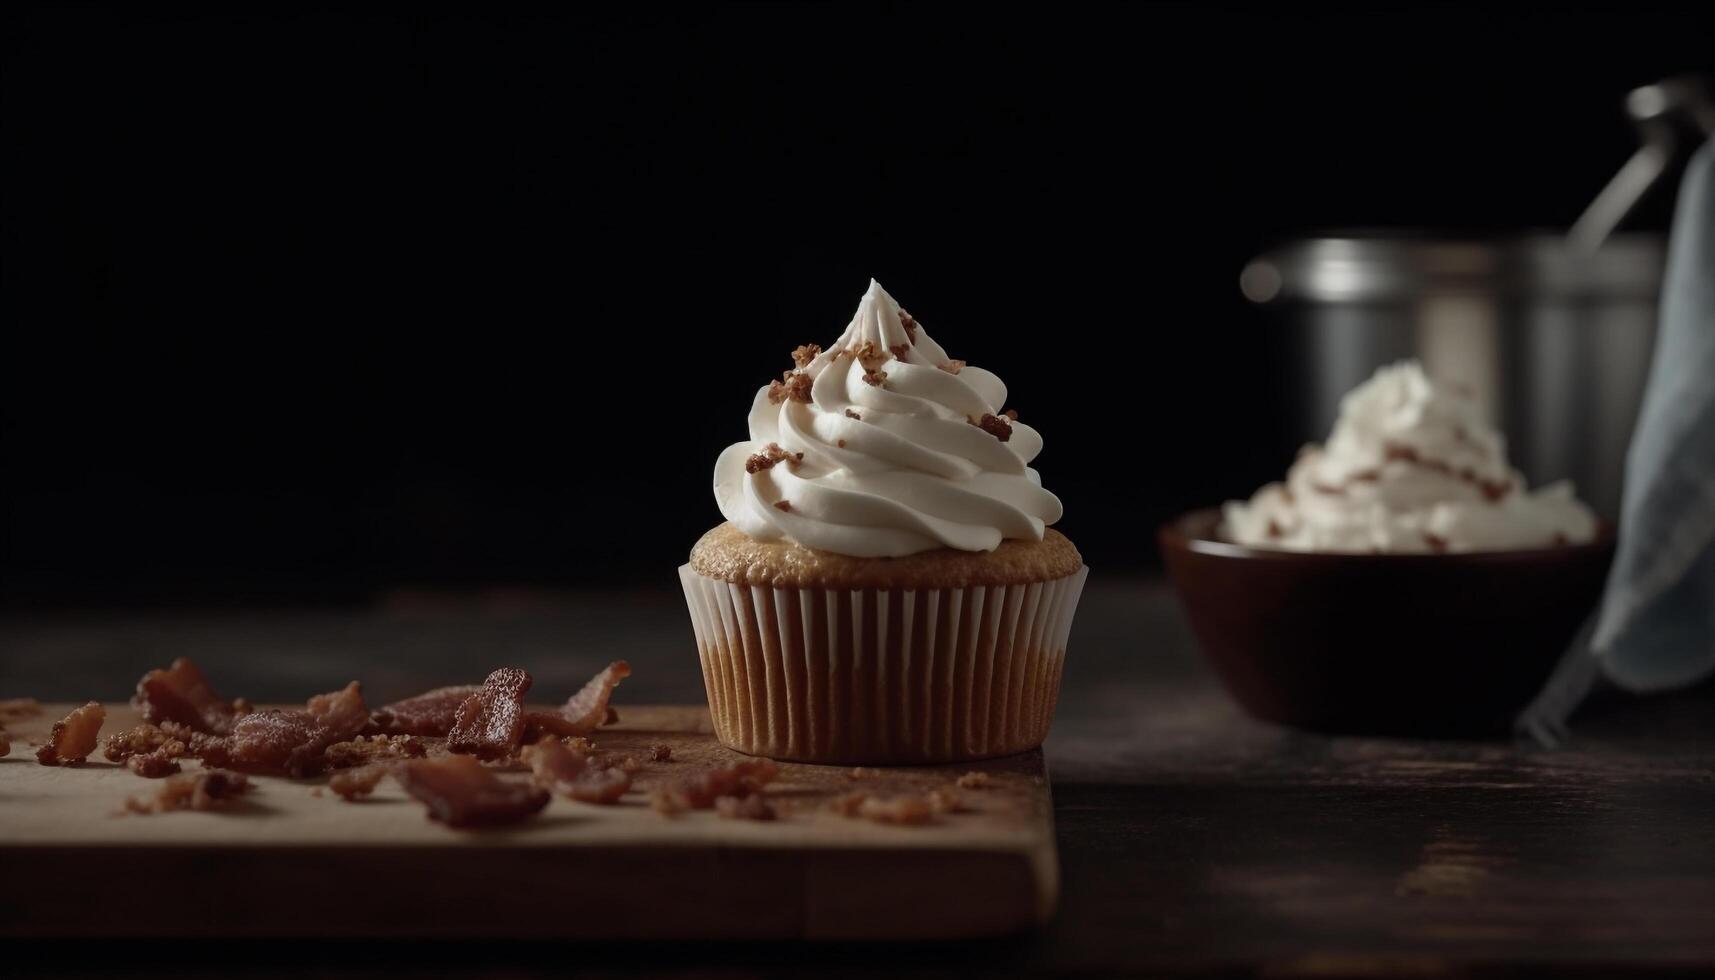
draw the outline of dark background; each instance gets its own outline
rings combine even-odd
[[[1476,6],[1338,7],[1200,5],[1052,7],[771,4],[538,8],[432,4],[326,5],[7,5],[3,17],[4,264],[0,279],[4,603],[14,607],[357,599],[399,585],[647,583],[667,587],[692,541],[719,518],[708,486],[716,453],[741,437],[751,393],[786,366],[792,346],[835,338],[873,274],[954,353],[998,372],[1048,444],[1037,466],[1068,508],[1062,526],[1096,566],[1119,571],[1153,565],[1152,527],[1179,510],[1243,494],[1283,471],[1294,434],[1277,432],[1289,389],[1265,320],[1240,299],[1235,276],[1247,258],[1281,238],[1328,226],[1450,225],[1484,232],[1567,225],[1636,145],[1619,107],[1628,88],[1715,62],[1711,17],[1643,4],[1496,12]],[[1654,201],[1640,224],[1662,226],[1670,201]]]

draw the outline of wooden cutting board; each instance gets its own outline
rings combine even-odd
[[[1048,917],[1057,899],[1058,875],[1049,786],[1040,752],[974,764],[882,770],[879,778],[854,780],[846,768],[785,764],[768,797],[781,813],[778,822],[726,820],[709,811],[665,817],[648,807],[647,790],[661,781],[745,758],[716,743],[705,706],[621,707],[622,722],[597,734],[598,747],[645,759],[650,745],[669,744],[672,761],[645,764],[630,795],[618,806],[600,807],[557,798],[533,821],[497,831],[460,832],[426,820],[424,808],[387,779],[369,800],[349,803],[318,789],[326,780],[264,779],[228,813],[119,814],[126,798],[157,786],[95,755],[78,767],[39,766],[32,747],[72,705],[45,705],[41,716],[11,723],[13,752],[0,760],[0,935],[441,936],[473,937],[930,939],[994,935],[1023,929]],[[973,770],[991,774],[992,788],[960,792],[969,811],[941,816],[933,825],[900,827],[847,818],[829,811],[829,799],[854,789],[926,792]],[[127,729],[139,721],[131,708],[110,706],[104,734]]]

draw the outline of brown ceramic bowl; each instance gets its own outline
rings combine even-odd
[[[1219,539],[1220,511],[1203,509],[1167,524],[1158,532],[1162,553],[1198,640],[1229,692],[1247,712],[1263,720],[1324,732],[1420,735],[1479,735],[1503,732],[1538,691],[1598,601],[1613,553],[1613,531],[1605,527],[1595,543],[1525,551],[1416,555],[1309,554],[1239,546]]]

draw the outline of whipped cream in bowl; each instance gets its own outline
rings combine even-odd
[[[1222,531],[1228,540],[1246,546],[1313,552],[1360,553],[1476,552],[1539,548],[1591,542],[1599,532],[1596,518],[1564,481],[1531,492],[1507,460],[1503,436],[1484,420],[1476,405],[1457,387],[1433,383],[1415,361],[1380,368],[1370,380],[1343,397],[1338,420],[1326,444],[1305,446],[1283,482],[1266,485],[1247,501],[1227,503],[1223,509]]]

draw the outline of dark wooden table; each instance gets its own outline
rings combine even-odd
[[[290,976],[469,971],[519,978],[585,968],[603,974],[677,976],[835,975],[1164,974],[1275,976],[1695,973],[1715,970],[1715,691],[1708,687],[1658,698],[1600,697],[1577,718],[1575,741],[1557,752],[1513,743],[1319,737],[1249,721],[1228,701],[1198,656],[1173,596],[1160,582],[1094,581],[1078,617],[1056,728],[1048,743],[1064,878],[1061,911],[1043,931],[992,943],[864,946],[699,944],[571,947],[552,943],[219,945],[188,950],[166,943],[23,944],[16,952],[56,972],[99,974],[117,968],[161,975],[230,976],[236,968]],[[0,696],[121,699],[142,670],[183,654],[201,661],[221,689],[260,700],[294,700],[360,676],[374,701],[474,678],[501,662],[529,667],[545,699],[563,695],[609,658],[626,657],[636,666],[621,702],[698,702],[703,693],[681,600],[671,593],[562,596],[513,591],[461,598],[401,593],[366,611],[19,617],[0,620]],[[600,915],[590,888],[568,886],[567,907]]]

